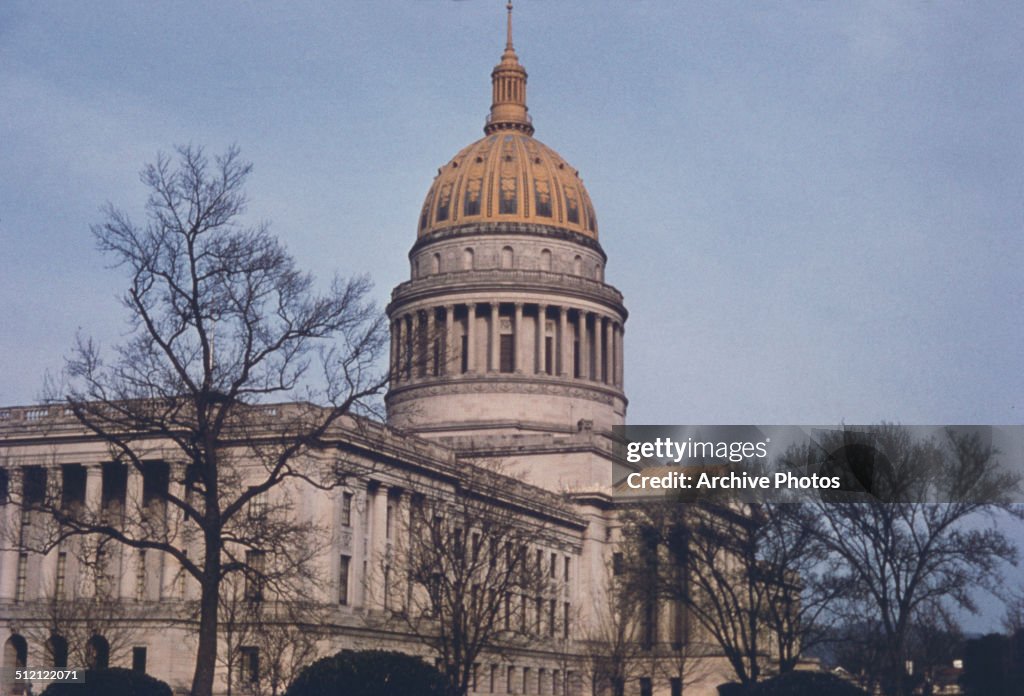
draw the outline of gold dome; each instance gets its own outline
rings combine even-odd
[[[529,223],[566,229],[597,240],[597,223],[591,202],[578,173],[553,150],[532,137],[534,130],[526,104],[527,73],[519,63],[512,44],[511,3],[508,4],[507,42],[501,60],[492,72],[492,106],[484,129],[486,136],[465,148],[439,170],[423,205],[418,228],[419,237],[469,224],[498,222]]]
[[[418,237],[467,224],[497,222],[533,223],[567,229],[597,240],[597,224],[590,199],[577,172],[553,150],[537,140],[515,129],[498,130],[465,148],[440,170],[425,200],[420,218]]]

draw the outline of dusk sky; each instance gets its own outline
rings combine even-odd
[[[515,13],[515,47],[529,74],[528,101],[537,137],[578,168],[593,199],[608,263],[606,279],[623,292],[630,315],[626,328],[626,380],[630,423],[1021,423],[1024,400],[1024,2],[1001,2],[547,2],[519,0]],[[141,166],[179,143],[203,145],[213,155],[235,142],[256,166],[248,188],[250,220],[267,220],[300,263],[326,282],[335,274],[369,273],[382,307],[394,285],[408,277],[408,254],[421,205],[435,172],[462,147],[480,137],[490,102],[489,74],[504,46],[503,0],[376,2],[7,2],[0,3],[0,354],[0,404],[28,404],[38,396],[45,370],[59,370],[78,327],[110,346],[126,327],[116,298],[126,281],[96,250],[89,229],[108,200],[142,220]]]

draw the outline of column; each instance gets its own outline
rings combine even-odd
[[[603,381],[602,372],[602,366],[604,354],[603,349],[604,334],[603,329],[603,317],[598,314],[594,314],[594,338],[595,364],[594,379],[599,382]]]
[[[184,572],[179,562],[169,554],[161,553],[158,556],[162,564],[160,594],[160,599],[176,599],[180,597],[177,593],[179,571]],[[168,503],[166,507],[167,518],[166,523],[169,534],[168,541],[173,545],[179,545],[180,535],[177,531],[183,526],[182,518],[182,511],[178,507]],[[168,489],[169,494],[183,500],[185,496],[185,492],[183,480],[185,476],[184,465],[176,468],[172,465],[170,471],[170,479]]]
[[[546,327],[546,318],[547,306],[544,304],[538,304],[538,316],[536,328],[535,345],[535,368],[534,372],[538,374],[545,373],[545,349]]]
[[[578,370],[580,379],[589,379],[590,373],[589,352],[587,342],[586,318],[587,313],[580,309],[578,313],[577,323],[579,347],[579,368]]]
[[[412,315],[408,314],[402,314],[401,318],[402,328],[402,345],[401,368],[401,374],[405,376],[407,380],[413,379],[413,343],[416,339],[413,330],[415,326]]]
[[[569,342],[568,327],[568,312],[566,307],[563,305],[559,307],[559,330],[558,341],[559,345],[557,365],[557,372],[559,376],[565,378],[570,375],[569,360],[571,353],[571,346]]]
[[[467,334],[467,373],[473,373],[476,371],[475,325],[476,313],[476,303],[467,303],[467,326],[466,330]]]
[[[398,380],[399,352],[400,340],[400,325],[398,320],[391,321],[391,354],[390,358],[391,382],[394,385]]]
[[[125,508],[125,521],[128,533],[134,535],[138,533],[138,525],[133,523],[145,513],[142,506],[143,500],[143,477],[141,472],[129,463]],[[119,549],[121,560],[120,595],[122,599],[136,599],[137,550],[127,546],[121,545]]]
[[[87,513],[98,517],[102,511],[102,464],[97,463],[86,467],[86,481],[85,502]],[[91,597],[96,596],[96,577],[94,572],[78,563],[78,572],[82,574],[83,570],[87,573],[87,577],[81,578],[79,583],[85,595]],[[96,569],[96,573],[103,572],[103,569]]]
[[[428,376],[435,376],[439,375],[441,371],[440,364],[440,359],[437,348],[438,343],[436,313],[436,309],[432,307],[427,310],[426,348],[428,352],[427,361],[428,368],[427,372]]]
[[[499,304],[493,301],[490,306],[491,309],[490,316],[489,360],[488,371],[495,372],[499,371]]]
[[[16,593],[17,566],[19,553],[16,548],[6,548],[0,552],[0,598],[12,602]],[[17,506],[9,502],[5,505],[0,507],[0,518],[2,518],[2,534],[7,538],[16,538],[17,527],[20,523]],[[9,546],[9,542],[0,545],[5,547]],[[8,480],[8,485],[13,485],[13,481]]]
[[[368,578],[362,579],[370,591],[368,604],[369,608],[384,609],[384,589],[383,574],[387,553],[387,538],[386,534],[387,516],[388,488],[382,484],[378,484],[372,498],[370,513],[371,517],[371,550],[368,569]]]
[[[454,362],[455,351],[453,343],[454,331],[454,305],[448,305],[444,306],[445,316],[445,327],[442,345],[443,354],[442,359],[444,367],[443,372],[446,376],[455,373]]]
[[[523,303],[515,303],[514,307],[513,344],[514,344],[513,371],[518,374],[523,372],[524,354],[525,354],[523,336]]]
[[[617,335],[619,348],[618,353],[618,385],[621,389],[624,385],[624,325],[620,324]]]

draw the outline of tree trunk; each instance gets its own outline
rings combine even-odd
[[[201,587],[201,592],[198,641],[194,676],[192,685],[191,696],[212,696],[217,654],[217,638],[220,579],[220,555],[219,538],[212,540],[207,537],[205,565]]]

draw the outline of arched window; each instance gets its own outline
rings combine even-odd
[[[432,259],[432,274],[439,274],[441,270],[441,257],[439,253],[434,253]]]
[[[52,634],[46,644],[47,655],[50,659],[54,667],[60,669],[66,668],[68,664],[68,642],[63,636],[56,634]]]
[[[582,259],[580,255],[575,255],[573,263],[573,274],[578,276],[582,275]]]
[[[463,270],[473,270],[475,262],[474,252],[472,248],[465,248],[463,254]]]
[[[514,255],[513,250],[510,246],[506,246],[501,249],[500,263],[500,267],[504,269],[511,269],[513,266]]]
[[[86,649],[87,667],[91,669],[106,669],[109,665],[109,653],[110,649],[109,642],[102,636],[97,634],[92,636],[87,643]]]
[[[599,281],[603,281],[603,269],[600,263],[595,266],[595,280]]]
[[[541,270],[546,271],[552,271],[552,256],[551,251],[547,249],[543,249],[541,253]]]

